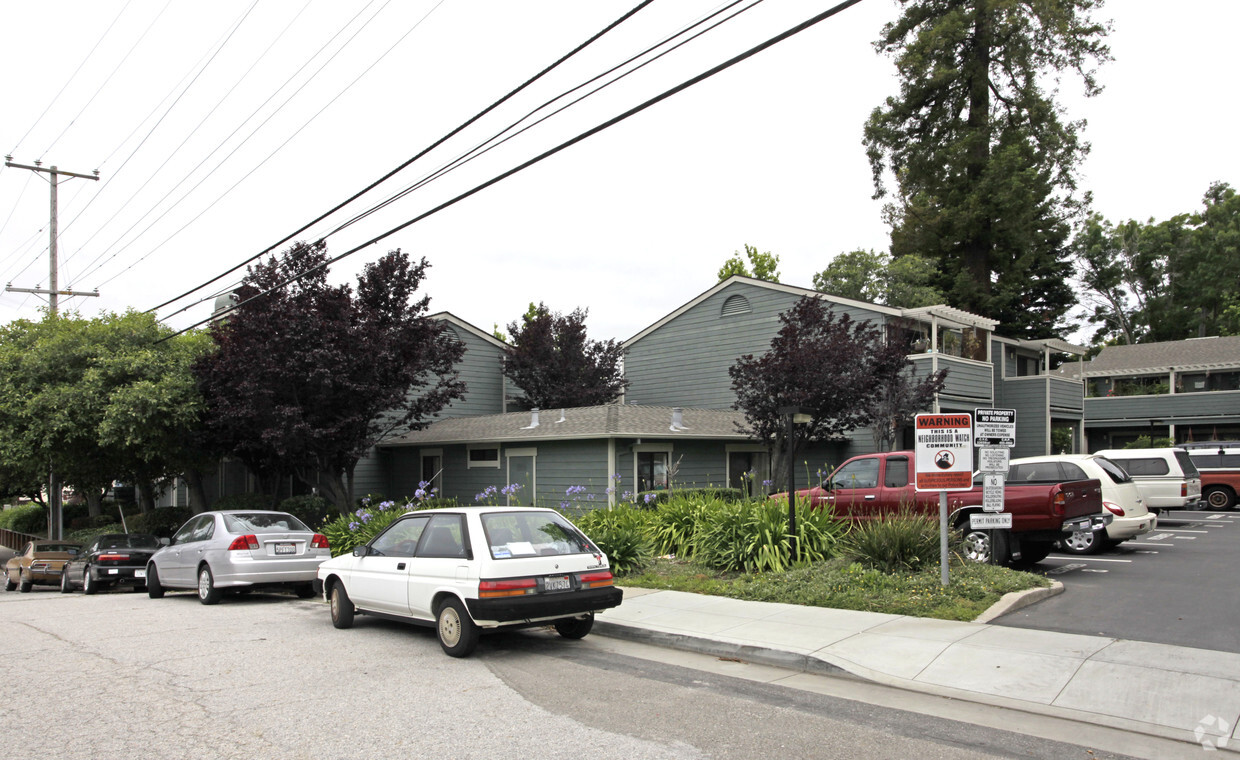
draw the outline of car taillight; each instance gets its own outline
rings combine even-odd
[[[103,554],[98,556],[98,560],[103,561],[122,561],[128,559],[129,555],[125,554]]]
[[[1103,502],[1104,508],[1117,516],[1125,516],[1125,511],[1122,507],[1110,502]]]
[[[489,581],[485,580],[479,582],[479,598],[493,598],[533,594],[537,592],[537,580],[533,578],[523,578]]]
[[[240,550],[255,550],[259,549],[259,543],[256,535],[242,535],[232,541],[228,548],[229,551]]]
[[[1187,497],[1188,493],[1187,483],[1181,483],[1181,497]]]
[[[324,535],[315,533],[311,542],[311,548],[315,548],[330,549],[330,544],[328,539]]]
[[[1064,516],[1066,513],[1066,503],[1067,501],[1065,492],[1060,491],[1055,493],[1052,500],[1052,511],[1055,516]]]
[[[614,579],[611,571],[603,571],[601,572],[584,573],[578,576],[582,589],[610,586],[614,585]]]

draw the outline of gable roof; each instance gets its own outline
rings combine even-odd
[[[739,411],[643,406],[628,404],[610,404],[598,406],[543,410],[538,411],[539,425],[531,428],[533,413],[529,411],[499,414],[440,419],[421,430],[412,431],[378,445],[385,447],[515,441],[627,438],[659,439],[725,439],[748,442],[751,437],[738,431],[737,424],[744,424],[744,415]],[[680,429],[673,428],[673,412],[682,410]]]
[[[937,305],[912,309],[902,309],[845,298],[819,292],[814,290],[737,275],[733,275],[709,289],[624,342],[624,346],[630,346],[712,296],[736,283],[740,283],[798,296],[812,296],[844,307],[865,309],[887,316],[927,320],[933,317],[946,326],[953,327],[980,327],[989,331],[999,323],[995,320],[943,305]]]
[[[1090,362],[1085,365],[1084,376],[1091,377],[1176,371],[1187,371],[1229,368],[1240,368],[1240,336],[1219,336],[1178,341],[1112,346],[1106,347]]]
[[[468,332],[490,344],[498,348],[504,349],[509,347],[508,344],[498,339],[493,334],[488,333],[473,325],[463,320],[449,312],[444,311],[431,315],[427,318],[447,322]]]

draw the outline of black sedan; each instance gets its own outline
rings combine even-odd
[[[150,558],[167,541],[148,534],[130,533],[126,534],[103,534],[91,539],[80,554],[64,565],[60,587],[62,593],[69,593],[79,584],[85,594],[90,595],[108,587],[128,585],[138,591],[146,586],[146,565]]]

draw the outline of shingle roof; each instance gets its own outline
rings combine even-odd
[[[386,447],[415,445],[537,440],[591,439],[618,437],[749,440],[748,436],[737,431],[737,424],[744,424],[743,413],[729,410],[683,409],[680,429],[673,429],[673,407],[610,404],[598,406],[540,410],[538,427],[531,427],[533,414],[527,411],[503,414],[440,419],[423,430],[413,431],[379,444]]]
[[[1166,342],[1112,346],[1106,347],[1090,362],[1084,365],[1084,376],[1091,377],[1168,371],[1173,368],[1177,371],[1187,371],[1234,367],[1240,368],[1240,336],[1225,336]]]

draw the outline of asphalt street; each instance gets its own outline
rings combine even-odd
[[[1100,728],[1027,716],[838,678],[816,677],[704,656],[696,667],[688,655],[593,636],[573,643],[541,630],[488,635],[474,658],[460,661],[443,655],[432,631],[364,617],[349,631],[334,630],[321,601],[258,593],[205,608],[190,594],[173,594],[159,601],[131,592],[63,595],[50,589],[0,595],[0,622],[6,649],[0,669],[8,694],[0,723],[0,744],[17,757],[291,758],[432,756],[492,758],[499,754],[549,758],[752,758],[777,753],[790,757],[855,758],[1123,757],[1097,749]],[[1129,736],[1108,737],[1121,750]]]
[[[1236,625],[1235,610],[1240,608],[1240,587],[1231,581],[1240,565],[1240,512],[1176,511],[1161,514],[1158,530],[1091,557],[1053,553],[1035,569],[1065,584],[1065,593],[992,621],[998,625],[1105,636],[1221,651],[1240,653],[1240,628]]]

